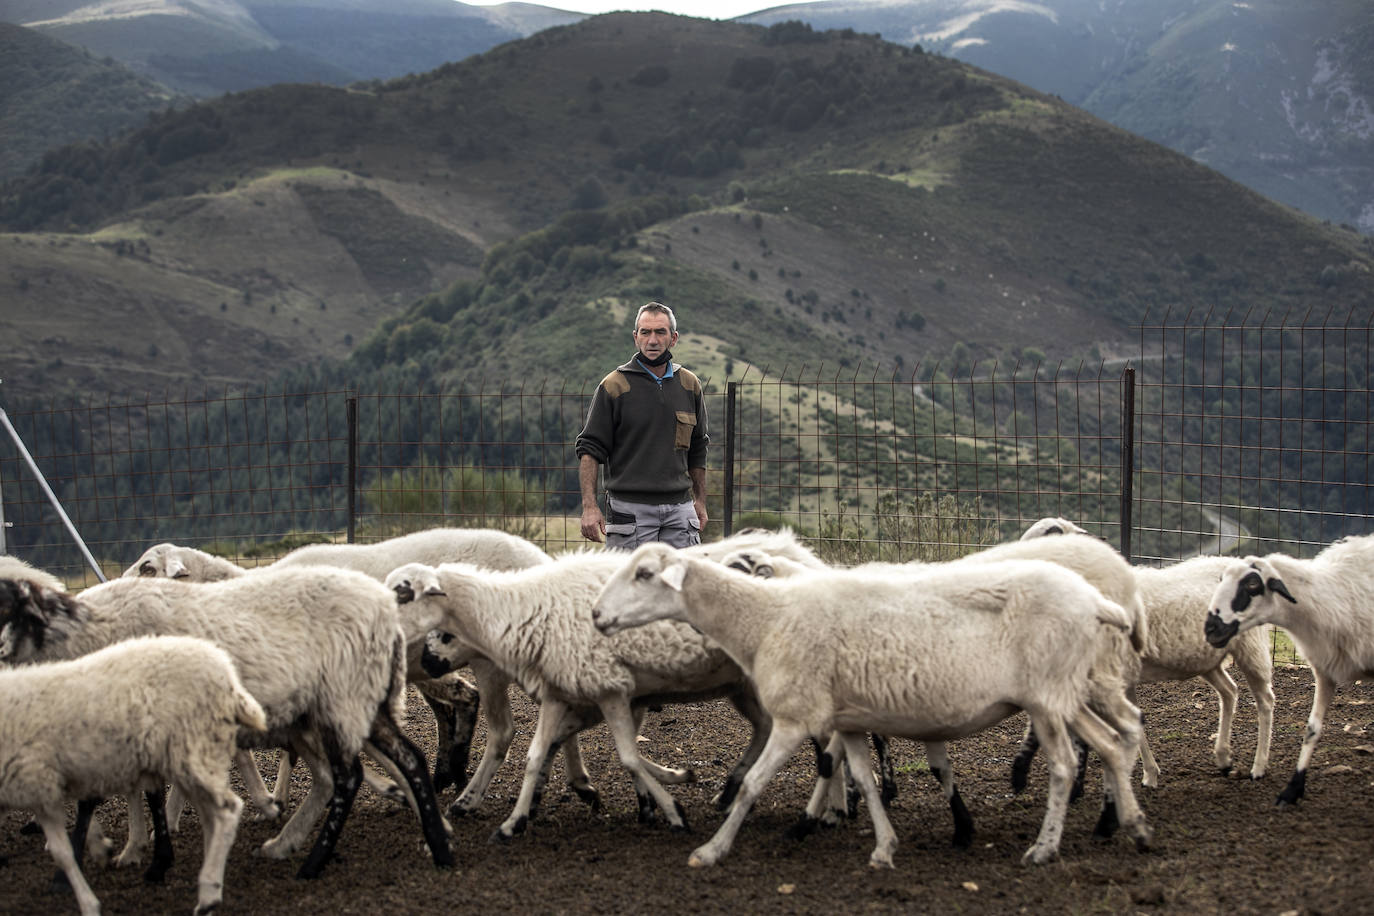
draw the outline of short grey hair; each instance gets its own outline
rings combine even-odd
[[[634,329],[637,333],[639,319],[646,312],[665,314],[668,317],[671,333],[677,333],[677,324],[675,316],[671,308],[657,301],[651,301],[640,307],[636,315]]]

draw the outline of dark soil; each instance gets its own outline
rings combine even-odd
[[[693,826],[688,836],[637,823],[635,798],[603,725],[584,736],[584,755],[605,803],[595,815],[564,787],[560,765],[530,830],[507,846],[487,841],[517,793],[525,746],[519,739],[480,813],[454,822],[456,869],[434,870],[412,814],[362,790],[339,845],[339,857],[316,882],[293,878],[303,854],[283,863],[251,854],[276,828],[245,815],[226,875],[224,913],[427,913],[481,908],[538,912],[868,912],[1348,914],[1374,913],[1374,683],[1340,689],[1315,756],[1305,800],[1296,808],[1276,808],[1273,802],[1294,768],[1313,688],[1306,669],[1280,669],[1276,674],[1277,711],[1270,774],[1261,782],[1217,775],[1210,752],[1217,711],[1213,692],[1199,680],[1142,688],[1141,703],[1163,773],[1159,789],[1137,791],[1155,831],[1153,850],[1141,855],[1123,835],[1105,843],[1091,838],[1100,798],[1099,770],[1091,768],[1086,798],[1070,808],[1059,862],[1039,868],[1019,864],[1042,819],[1046,773],[1039,759],[1023,796],[1008,793],[1009,764],[1023,726],[1020,717],[950,748],[962,794],[978,826],[973,847],[962,851],[951,847],[952,822],[916,743],[894,741],[901,791],[890,812],[900,838],[895,871],[868,867],[873,834],[864,810],[855,821],[796,842],[783,836],[804,807],[815,773],[810,746],[802,748],[769,785],[721,866],[688,869],[687,857],[723,820],[708,802],[748,738],[741,719],[724,702],[670,707],[646,720],[641,747],[664,765],[693,766],[702,781],[672,788]],[[190,912],[201,854],[198,823],[188,814],[176,843],[177,860],[163,886],[145,886],[137,869],[90,868],[88,877],[107,914]],[[0,913],[76,912],[74,900],[46,890],[54,868],[39,836],[20,835],[23,813],[0,814]],[[1235,736],[1237,771],[1248,775],[1254,744],[1254,709],[1243,689]],[[425,705],[413,703],[411,730],[429,750],[432,730]],[[124,810],[112,801],[101,812],[112,835],[123,838]],[[522,698],[515,703],[521,737],[532,731],[533,708]],[[298,767],[293,791],[298,802],[305,778]]]

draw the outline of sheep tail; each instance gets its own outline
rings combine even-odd
[[[1131,617],[1121,605],[1106,598],[1099,596],[1096,612],[1097,619],[1101,622],[1129,632],[1135,632],[1134,622]]]
[[[235,717],[239,725],[258,732],[265,732],[267,728],[267,719],[264,710],[257,700],[252,696],[239,684],[234,684],[234,699],[236,704]]]
[[[1135,612],[1133,624],[1130,630],[1130,644],[1135,652],[1144,654],[1147,650],[1148,642],[1148,619],[1141,604],[1137,600],[1134,607]]]

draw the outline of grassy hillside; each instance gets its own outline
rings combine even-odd
[[[1033,4],[983,0],[821,0],[767,9],[740,19],[766,25],[797,18],[819,28],[851,28],[951,56],[1057,95],[1117,125],[1180,151],[1275,199],[1324,218],[1374,231],[1374,6],[1360,0],[1315,0],[1306,4],[1272,0],[1152,0],[1148,3],[1103,3],[1098,0],[1044,0]]]
[[[957,62],[849,32],[819,34],[795,23],[768,28],[653,14],[611,14],[514,42],[477,57],[362,91],[295,85],[239,93],[158,118],[120,143],[69,148],[46,158],[40,172],[0,188],[0,241],[13,267],[0,277],[0,328],[24,344],[15,383],[121,389],[158,378],[232,383],[361,347],[355,372],[410,365],[422,378],[478,372],[507,379],[539,369],[583,377],[625,357],[629,308],[658,297],[681,309],[688,360],[727,373],[747,363],[912,366],[924,356],[1015,357],[1028,348],[1053,357],[1134,349],[1130,325],[1149,310],[1346,308],[1371,303],[1369,239],[1278,206],[1186,158],[1109,126],[1069,105]],[[123,338],[148,331],[107,306],[119,300],[186,315],[186,323],[162,322],[157,360]]]
[[[86,51],[27,28],[0,22],[0,137],[0,180],[19,176],[49,150],[85,140],[105,140],[144,122],[149,114],[186,101],[164,86],[138,74],[111,59],[98,59]]]

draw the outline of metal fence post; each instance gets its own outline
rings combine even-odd
[[[1133,524],[1134,430],[1135,420],[1135,391],[1136,369],[1129,366],[1123,370],[1121,450],[1121,553],[1130,563],[1132,555],[1131,537]]]
[[[346,401],[347,407],[347,431],[348,447],[347,470],[347,543],[354,544],[356,531],[356,496],[358,453],[358,406],[356,394],[349,394]]]
[[[0,481],[0,557],[8,553],[6,545],[6,523],[4,513],[3,485]]]
[[[728,538],[733,532],[734,470],[736,427],[735,409],[739,382],[731,381],[727,383],[726,408],[726,434],[723,494],[724,502],[724,535]]]

